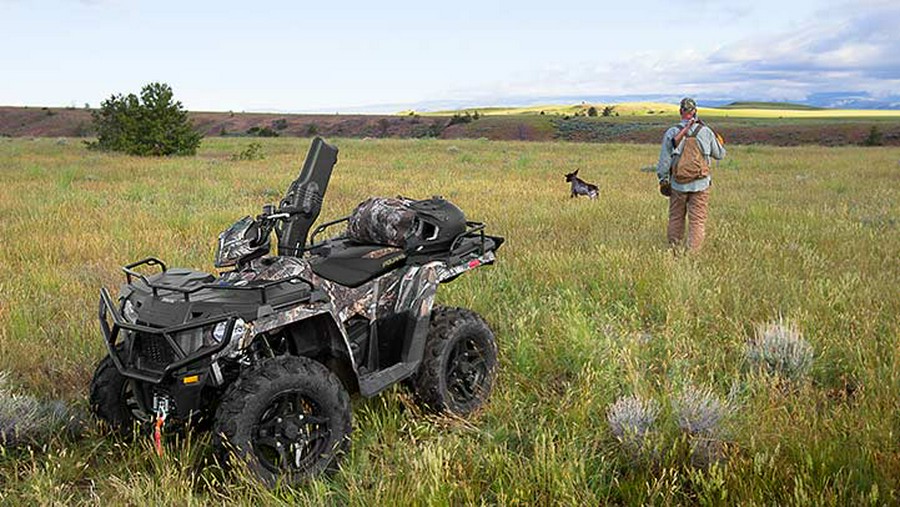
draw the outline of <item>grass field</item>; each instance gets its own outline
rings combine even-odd
[[[698,107],[698,113],[704,117],[765,118],[831,119],[851,118],[860,119],[900,118],[900,110],[829,109],[798,105],[760,102],[738,102],[731,106],[719,107]],[[477,111],[485,115],[541,115],[566,115],[585,114],[592,105],[600,112],[606,106],[613,106],[620,116],[634,116],[673,115],[677,117],[679,109],[678,104],[650,102],[629,102],[618,104],[593,104],[585,103],[574,105],[539,105],[520,107],[497,107],[475,108],[457,111],[453,110],[423,113],[428,116],[448,116],[452,114]]]
[[[330,139],[342,149],[321,219],[341,217],[370,195],[445,196],[507,240],[495,264],[440,289],[439,303],[472,307],[490,322],[499,342],[501,368],[489,407],[470,421],[428,416],[417,410],[399,386],[372,400],[354,399],[353,447],[338,474],[297,489],[264,490],[241,473],[225,473],[209,463],[208,435],[196,434],[172,443],[162,460],[153,455],[149,439],[122,443],[93,428],[79,441],[59,436],[29,450],[0,449],[0,502],[7,504],[300,504],[371,505],[521,504],[527,505],[680,504],[858,505],[900,503],[900,183],[900,149],[734,146],[714,172],[707,243],[700,254],[674,256],[663,242],[667,202],[657,194],[654,175],[639,171],[657,160],[655,145],[415,140]],[[266,160],[236,163],[229,158],[246,147],[247,138],[206,139],[196,158],[144,159],[87,152],[78,141],[0,139],[0,367],[22,391],[84,405],[91,372],[104,353],[96,321],[98,289],[120,284],[119,266],[151,254],[178,265],[211,270],[215,236],[234,220],[278,199],[298,170],[309,144],[305,139],[261,139]],[[796,378],[769,374],[749,360],[746,347],[760,326],[777,321],[793,327],[813,349],[812,366]],[[612,433],[606,411],[618,399],[631,394],[656,403],[660,411],[637,449]],[[693,387],[728,405],[715,429],[701,441],[679,429],[679,400]],[[570,200],[563,174],[573,169],[602,189],[599,201]],[[697,465],[697,443],[714,444],[716,465]]]

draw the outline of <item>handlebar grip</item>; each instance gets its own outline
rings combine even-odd
[[[303,208],[299,206],[282,206],[276,210],[276,213],[283,213],[294,214],[304,212]]]

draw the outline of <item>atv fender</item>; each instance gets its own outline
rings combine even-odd
[[[354,372],[358,369],[352,355],[348,337],[344,328],[340,324],[334,314],[332,304],[314,306],[302,305],[259,318],[253,323],[253,337],[247,343],[251,342],[259,335],[279,330],[288,327],[296,327],[299,323],[310,322],[303,326],[316,324],[317,328],[327,330],[327,337],[330,350],[337,350],[346,355]],[[308,333],[299,333],[295,331],[292,335],[296,350],[301,351],[310,347],[312,341],[304,335]],[[321,341],[321,336],[315,338]]]

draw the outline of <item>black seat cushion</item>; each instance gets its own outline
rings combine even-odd
[[[402,249],[390,246],[380,245],[363,245],[350,242],[342,242],[333,244],[328,255],[310,262],[311,266],[314,273],[323,278],[348,287],[356,287],[378,276],[403,265],[407,256]]]

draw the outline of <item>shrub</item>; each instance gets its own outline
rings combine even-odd
[[[0,372],[0,446],[14,447],[21,444],[30,443],[57,434],[62,430],[67,430],[71,433],[77,433],[80,429],[80,417],[63,403],[58,401],[44,402],[33,397],[15,392],[9,385],[5,373]]]
[[[256,142],[251,142],[245,150],[237,154],[232,155],[231,159],[234,161],[242,161],[261,160],[265,158],[261,144]]]
[[[250,136],[261,137],[279,137],[279,133],[268,126],[258,127],[260,126],[256,126],[249,128],[245,133]]]
[[[685,441],[688,447],[684,450],[689,457],[691,465],[704,469],[715,463],[721,462],[725,457],[723,444],[720,438],[722,431],[721,423],[728,414],[729,408],[727,404],[710,390],[689,386],[676,396],[672,402],[673,411],[680,429],[688,437]]]
[[[306,131],[307,135],[312,136],[316,135],[318,132],[318,128],[316,124],[314,123],[310,123],[312,124],[309,124]]]
[[[88,122],[84,121],[79,121],[76,126],[74,133],[75,137],[87,137],[92,134],[92,130],[91,126]]]
[[[750,363],[765,370],[768,374],[779,375],[791,380],[797,380],[805,376],[813,362],[813,353],[812,348],[793,325],[780,320],[758,327],[756,336],[747,342],[746,356]]]
[[[272,126],[275,130],[280,131],[287,129],[288,125],[288,123],[287,119],[283,118],[272,121]]]
[[[598,115],[598,111],[596,107],[595,106],[591,106],[587,111],[587,115],[591,117],[595,117]]]
[[[473,119],[471,114],[467,110],[464,116],[459,113],[455,113],[447,126],[451,126],[457,124],[463,124],[470,123]]]
[[[413,136],[417,138],[438,137],[440,136],[446,127],[441,121],[434,121],[428,125],[419,125],[413,132]]]
[[[646,400],[634,395],[621,397],[607,409],[607,419],[613,434],[627,452],[633,455],[637,454],[650,448],[648,435],[660,412],[660,405],[654,400]]]
[[[613,105],[607,105],[609,106],[605,106],[602,112],[602,116],[607,117],[612,116],[616,107]],[[616,115],[618,115],[617,112]]]
[[[881,132],[877,126],[873,125],[870,130],[868,136],[864,140],[862,144],[865,146],[881,146],[883,143],[883,136]]]
[[[701,389],[690,386],[682,391],[673,401],[673,408],[680,429],[689,434],[711,436],[718,434],[720,430],[720,424],[728,410],[727,405],[709,389]]]
[[[377,121],[377,125],[378,133],[380,137],[386,137],[390,126],[390,121],[386,118],[382,118]]]
[[[142,88],[140,98],[133,94],[123,95],[113,95],[102,103],[100,108],[92,112],[94,130],[97,132],[97,141],[86,143],[90,149],[121,152],[133,155],[147,156],[176,155],[194,155],[203,135],[195,130],[180,102],[174,101],[171,87],[167,84],[151,83]]]

